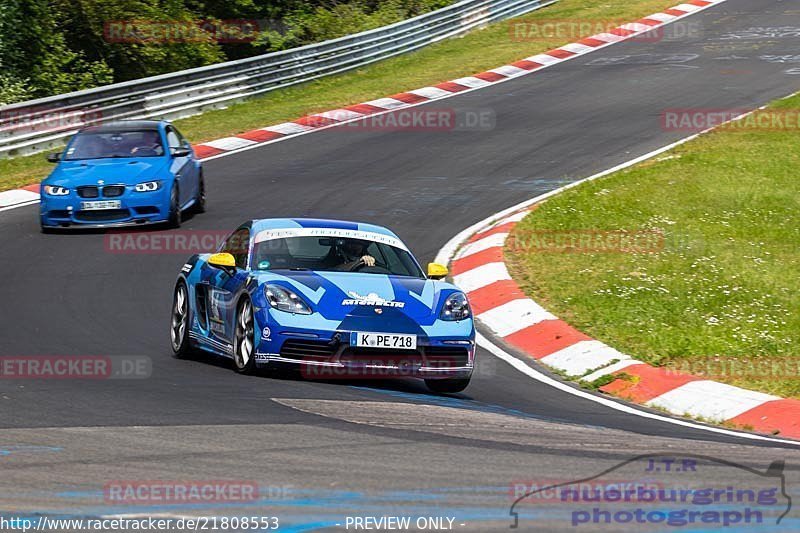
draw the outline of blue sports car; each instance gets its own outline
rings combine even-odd
[[[180,227],[182,211],[192,208],[198,213],[205,210],[205,190],[201,164],[195,157],[192,147],[174,126],[165,121],[123,121],[83,128],[70,141],[63,152],[48,155],[48,161],[59,163],[52,173],[42,182],[40,212],[42,230],[46,232],[55,228],[96,227],[112,227],[153,223],[166,223],[172,227]]]
[[[448,273],[443,265],[429,263],[427,277],[405,244],[390,230],[371,224],[315,219],[265,219],[248,221],[233,232],[214,254],[193,255],[183,266],[175,286],[171,319],[171,345],[176,358],[188,357],[197,348],[232,359],[237,372],[246,373],[288,364],[299,368],[305,377],[321,379],[344,379],[398,377],[424,378],[429,388],[437,392],[459,392],[469,384],[474,365],[475,330],[469,304],[463,291],[442,280]]]

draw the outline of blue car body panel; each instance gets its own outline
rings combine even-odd
[[[184,147],[192,152],[186,157],[173,157],[168,149],[163,156],[85,159],[72,161],[62,160],[41,185],[40,219],[43,227],[112,227],[164,222],[169,219],[170,197],[173,185],[178,185],[180,209],[185,210],[191,207],[199,193],[201,174],[201,164],[188,143]],[[167,121],[137,121],[118,123],[120,128],[135,129],[139,123],[145,128],[158,130],[164,147],[168,146],[166,129],[172,127]],[[111,210],[84,211],[81,206],[86,201],[112,200],[120,202],[120,208]],[[150,192],[138,192],[134,190],[138,183],[160,180],[162,184],[158,190]],[[87,199],[78,194],[78,187],[98,187],[98,196]],[[68,195],[58,196],[50,195],[45,192],[45,186],[59,186],[69,190]],[[106,196],[104,187],[124,186],[123,194]],[[69,142],[63,153],[67,154],[81,132],[77,133]],[[113,128],[115,123],[100,127]]]
[[[475,331],[472,317],[457,321],[440,319],[445,300],[459,289],[446,281],[384,274],[334,271],[266,271],[241,268],[232,273],[209,265],[207,261],[211,254],[200,254],[192,257],[183,267],[180,278],[186,282],[189,291],[190,339],[194,345],[220,355],[232,358],[236,315],[239,302],[245,297],[251,300],[255,313],[255,361],[258,366],[275,362],[343,367],[349,364],[343,360],[351,346],[352,335],[357,332],[416,334],[420,362],[406,375],[428,378],[469,378],[474,365]],[[268,219],[249,222],[251,234],[248,250],[252,250],[254,236],[263,231],[305,228],[324,231],[330,229],[363,232],[400,241],[389,229],[369,224],[312,219]],[[299,295],[311,306],[312,314],[297,314],[271,308],[263,291],[266,283],[284,286]],[[297,341],[321,352],[333,344],[329,358],[309,360],[286,348],[287,341]],[[429,363],[433,354],[459,354],[455,364],[434,368]]]

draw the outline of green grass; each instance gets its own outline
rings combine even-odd
[[[529,295],[582,331],[622,351],[654,365],[665,365],[736,385],[782,396],[800,397],[800,293],[797,282],[800,269],[800,145],[796,131],[735,131],[730,129],[713,132],[640,165],[582,185],[544,203],[513,230],[516,238],[538,230],[664,230],[664,248],[656,253],[555,253],[505,249],[512,273]],[[775,103],[772,108],[800,109],[800,95]]]
[[[194,144],[297,118],[307,114],[353,104],[483,71],[565,44],[564,39],[516,42],[511,38],[510,21],[502,21],[459,38],[450,39],[413,53],[386,60],[361,69],[289,88],[277,90],[224,110],[214,111],[176,121],[177,125]],[[517,18],[515,22],[553,19],[586,21],[633,20],[679,3],[674,0],[606,0],[599,3],[595,0],[562,0],[556,4]],[[39,155],[0,160],[0,191],[41,181],[52,167]],[[570,36],[567,41],[577,40],[578,36]]]

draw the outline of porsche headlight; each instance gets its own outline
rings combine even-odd
[[[298,314],[312,314],[311,308],[303,299],[290,289],[274,284],[265,284],[264,289],[266,298],[272,308],[287,312]]]
[[[69,194],[69,189],[63,187],[46,185],[44,188],[46,194],[53,196],[64,196]]]
[[[455,292],[447,298],[440,314],[440,319],[444,320],[453,321],[463,320],[468,318],[471,316],[471,312],[467,298],[465,294],[460,292]]]
[[[151,181],[145,182],[140,183],[135,186],[135,192],[153,192],[161,188],[162,183],[159,179],[155,181]]]

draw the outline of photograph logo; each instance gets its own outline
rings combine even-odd
[[[637,456],[588,477],[549,485],[534,484],[530,490],[517,496],[510,508],[511,528],[518,528],[522,516],[528,516],[524,506],[541,500],[544,494],[561,505],[551,507],[557,512],[555,519],[564,525],[591,530],[599,527],[638,531],[667,526],[672,529],[685,528],[690,530],[713,527],[756,527],[774,523],[778,525],[791,509],[792,501],[785,488],[784,461],[774,461],[763,471],[715,457],[692,454],[656,453]],[[621,484],[616,481],[621,478],[630,481]]]

